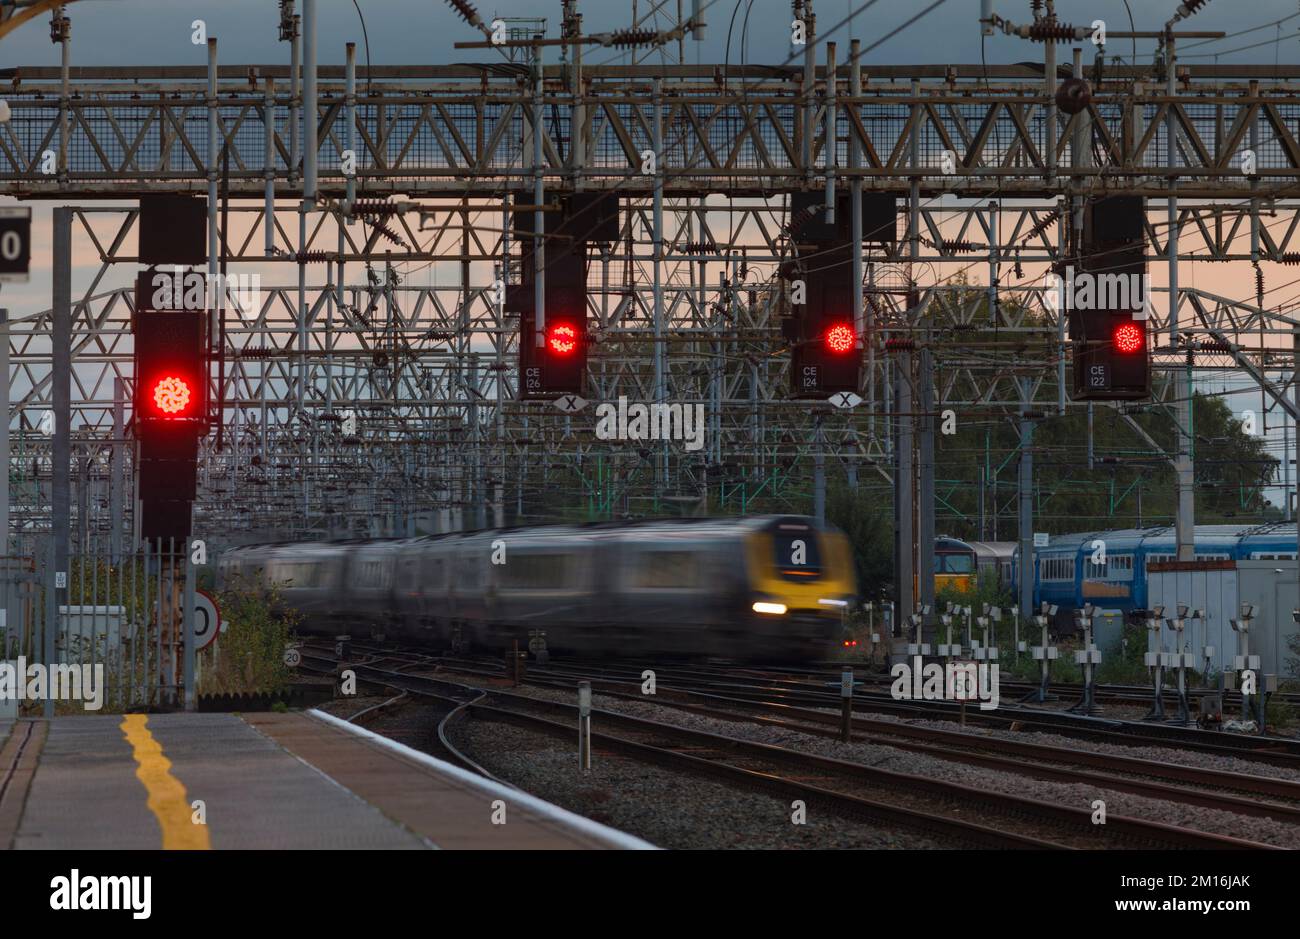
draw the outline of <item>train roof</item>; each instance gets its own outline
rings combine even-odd
[[[1018,546],[1018,542],[1006,541],[994,542],[972,541],[967,543],[975,550],[978,557],[1012,558]]]
[[[1051,536],[1047,547],[1039,550],[1056,552],[1079,550],[1096,539],[1105,540],[1108,551],[1142,547],[1153,548],[1174,545],[1176,534],[1173,525],[1140,529],[1100,530]],[[1199,547],[1214,547],[1256,542],[1274,544],[1280,541],[1296,544],[1296,523],[1277,522],[1273,523],[1196,525],[1194,532],[1194,543]]]

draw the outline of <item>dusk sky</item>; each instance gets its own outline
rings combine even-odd
[[[276,0],[81,0],[70,5],[74,65],[204,64],[206,52],[190,43],[190,23],[200,17],[220,42],[224,63],[288,62],[288,48],[277,40],[278,10]],[[480,38],[443,0],[358,0],[369,36],[372,60],[377,63],[440,63],[482,60],[484,51],[455,51],[452,42]],[[1187,61],[1255,62],[1294,61],[1300,48],[1300,15],[1292,0],[1252,0],[1248,3],[1213,1],[1183,27],[1233,33],[1292,16],[1279,27],[1268,28],[1183,50]],[[686,43],[687,61],[711,63],[726,60],[727,33],[733,20],[730,61],[781,62],[789,55],[789,0],[705,0],[706,41]],[[980,62],[979,0],[949,0],[875,50],[863,61],[890,64],[921,62]],[[921,0],[819,0],[814,4],[820,39],[876,41],[930,4]],[[321,63],[342,63],[344,42],[355,39],[361,56],[362,33],[352,0],[320,0]],[[0,44],[0,67],[59,64],[59,52],[48,40],[48,15],[26,24]],[[1057,0],[1058,19],[1081,26],[1102,18],[1110,31],[1128,30],[1129,17],[1123,0]],[[652,0],[580,0],[578,6],[589,34],[631,25],[633,7],[644,18]],[[474,3],[482,17],[546,17],[550,36],[558,35],[560,1],[501,0]],[[1042,46],[998,34],[986,40],[986,57],[991,63],[1041,59]],[[1138,30],[1158,30],[1177,8],[1175,0],[1128,0]],[[1028,0],[997,0],[994,11],[1012,22],[1030,21]],[[593,49],[588,55],[591,62],[625,62],[627,54],[613,49]],[[661,4],[667,13],[645,23],[665,29],[675,17],[677,0]],[[1110,55],[1130,56],[1132,42],[1115,39],[1108,44]],[[1150,40],[1138,43],[1138,57],[1149,61],[1153,46]],[[856,10],[862,12],[832,35],[831,28]]]

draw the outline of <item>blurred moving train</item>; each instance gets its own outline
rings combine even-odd
[[[661,654],[753,660],[812,660],[826,657],[840,638],[845,615],[857,599],[852,551],[844,533],[804,516],[759,516],[734,518],[688,518],[495,529],[404,539],[365,541],[260,544],[233,548],[222,554],[217,565],[218,584],[279,585],[281,602],[302,614],[301,632],[370,636],[498,651],[517,639],[526,648],[530,630],[545,629],[548,649],[579,654]]]

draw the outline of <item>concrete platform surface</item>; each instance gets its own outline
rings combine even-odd
[[[649,847],[644,843],[323,714],[312,712],[275,714],[84,715],[0,723],[0,846],[24,849],[267,849],[570,848]]]

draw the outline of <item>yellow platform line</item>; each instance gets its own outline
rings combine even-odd
[[[165,756],[161,745],[153,736],[147,726],[147,714],[127,714],[119,728],[133,748],[133,756],[137,765],[135,774],[148,792],[148,806],[158,820],[163,836],[163,850],[207,850],[211,847],[207,824],[193,824],[192,812],[184,786],[171,772],[172,763]]]

